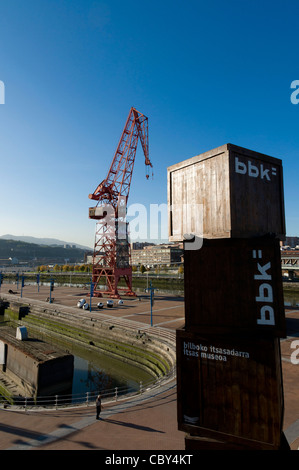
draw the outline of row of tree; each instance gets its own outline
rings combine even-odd
[[[51,272],[53,271],[57,273],[64,273],[68,272],[81,273],[91,273],[92,271],[92,265],[90,264],[78,265],[69,265],[67,264],[63,265],[59,265],[57,264],[52,267],[54,268],[49,268],[49,266],[45,265],[38,266],[37,268],[38,272]],[[133,272],[139,272],[143,273],[151,270],[149,270],[143,265],[139,265],[141,266],[133,266],[132,269]],[[182,265],[178,267],[178,273],[181,274],[184,272],[183,267]],[[159,274],[160,270],[159,268],[155,268],[155,273]]]
[[[41,273],[42,272],[51,272],[53,271],[57,273],[62,272],[60,273],[73,272],[77,272],[82,273],[87,272],[92,272],[92,265],[88,264],[84,265],[61,265],[55,264],[52,269],[47,265],[42,265],[37,267],[37,271]]]
[[[147,271],[152,271],[152,269],[148,269],[143,265],[139,265],[141,266],[133,266],[132,269],[133,272],[139,272],[143,273]],[[162,271],[164,271],[165,267],[156,267],[154,270],[155,273],[158,274]],[[181,265],[176,269],[178,269],[178,273],[181,274],[184,272],[184,269],[182,265]]]

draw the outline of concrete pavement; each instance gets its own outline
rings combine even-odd
[[[102,415],[102,420],[95,420],[95,410],[92,406],[59,410],[41,410],[31,411],[0,409],[0,450],[34,450],[177,450],[185,451],[184,433],[177,430],[176,394],[176,383],[173,381],[166,384],[162,388],[150,390],[146,394],[123,401],[106,403]],[[282,362],[285,404],[284,431],[292,449],[299,448],[299,411],[298,364],[294,363],[294,357],[299,360],[299,352],[296,357],[295,343],[299,330],[299,310],[286,310],[288,330],[288,338],[281,341]],[[184,325],[184,299],[170,296],[156,295],[153,313],[154,327],[174,331]],[[92,315],[105,315],[128,321],[138,321],[145,325],[150,326],[150,309],[148,298],[140,301],[133,299],[126,301],[123,308],[106,309],[100,313],[94,308]],[[54,293],[54,306],[75,306],[78,300],[84,293],[87,298],[88,292],[78,288],[56,287]],[[48,289],[38,293],[35,286],[24,286],[23,298],[34,298],[44,302]],[[9,288],[15,289],[15,285],[9,286],[3,284],[0,293],[7,292]]]

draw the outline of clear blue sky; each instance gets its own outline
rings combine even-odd
[[[5,104],[0,104],[0,141],[1,185],[0,234],[29,235],[40,237],[52,237],[93,247],[95,223],[88,218],[89,195],[106,175],[131,105],[149,117],[150,157],[154,165],[154,179],[146,182],[142,149],[138,147],[129,204],[160,204],[167,204],[167,167],[228,142],[283,159],[287,235],[299,235],[299,105],[291,104],[291,82],[299,79],[298,40],[299,1],[216,0],[212,1],[190,0],[97,1],[91,0],[0,0],[0,79],[5,85]]]

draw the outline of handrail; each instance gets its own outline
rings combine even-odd
[[[127,399],[134,396],[139,395],[150,389],[161,385],[168,381],[174,380],[176,376],[176,368],[174,365],[167,374],[156,379],[145,382],[140,381],[139,386],[139,391],[134,388],[130,388],[126,386],[88,392],[81,394],[73,394],[45,396],[39,396],[35,398],[31,397],[18,397],[12,398],[3,394],[0,397],[3,401],[0,405],[0,407],[7,409],[24,409],[24,411],[31,410],[67,408],[74,407],[85,406],[87,407],[94,404],[99,393],[101,394],[103,402],[114,402],[123,399]]]

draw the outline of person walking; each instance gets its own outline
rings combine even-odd
[[[99,419],[102,408],[101,400],[101,396],[100,393],[97,397],[96,402],[96,419]]]

